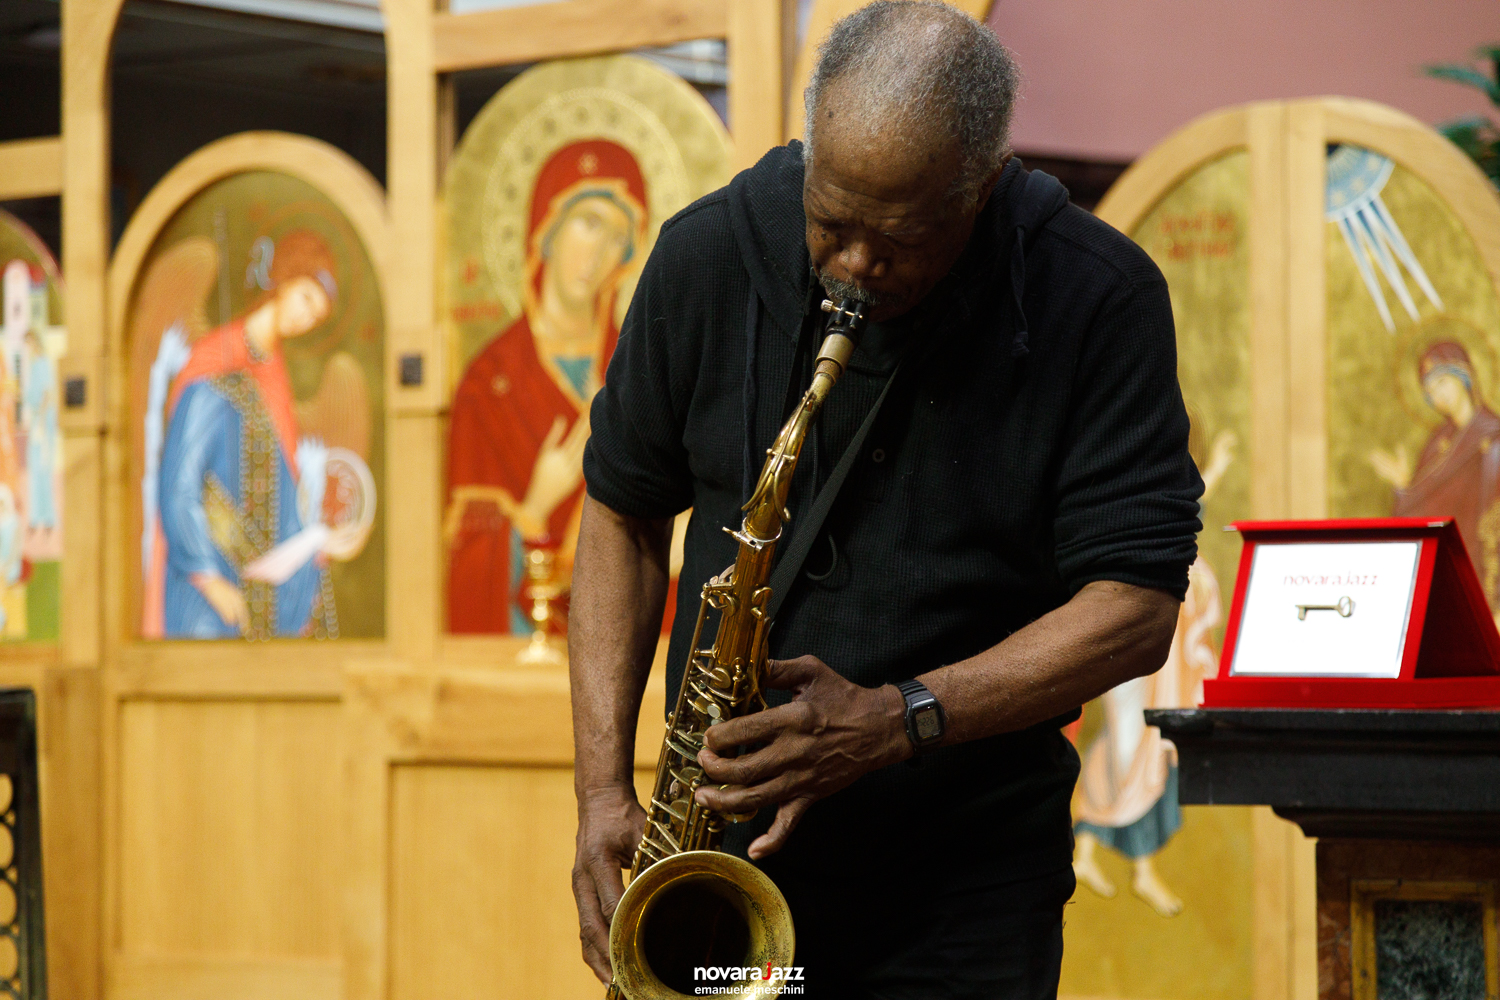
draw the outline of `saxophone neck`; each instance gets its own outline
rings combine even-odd
[[[744,508],[743,533],[761,542],[774,542],[789,519],[786,503],[796,465],[808,432],[828,395],[845,370],[867,322],[866,303],[845,299],[836,305],[830,300],[823,300],[822,309],[829,315],[811,383],[794,412],[784,425],[770,449],[755,490]]]

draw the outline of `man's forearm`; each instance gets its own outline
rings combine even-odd
[[[1069,602],[977,656],[919,676],[943,705],[947,714],[947,743],[955,743],[1022,729],[1071,710],[1127,680],[1153,672],[1166,662],[1180,603],[1166,592],[1111,582],[1088,584]]]
[[[568,637],[575,753],[575,788],[580,795],[608,786],[630,787],[632,783],[635,730],[641,701],[658,639],[669,577],[668,561],[672,520],[651,521],[627,517],[585,496],[572,584]]]

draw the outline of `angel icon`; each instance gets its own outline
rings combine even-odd
[[[210,239],[190,236],[160,253],[145,274],[133,308],[136,439],[141,481],[142,634],[149,638],[338,637],[338,623],[328,563],[356,558],[370,539],[375,513],[375,485],[367,463],[372,419],[365,377],[353,356],[339,351],[327,357],[316,392],[307,400],[296,399],[282,343],[321,328],[334,312],[339,294],[334,257],[322,235],[301,228],[255,246],[262,265],[255,298],[240,316],[209,330],[203,305],[219,274],[219,253]]]

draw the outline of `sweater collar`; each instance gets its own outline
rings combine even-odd
[[[802,204],[803,163],[801,142],[795,141],[769,151],[755,166],[735,176],[729,187],[729,210],[734,237],[753,286],[775,326],[793,341],[799,335],[810,286],[810,258],[806,247],[805,220]]]

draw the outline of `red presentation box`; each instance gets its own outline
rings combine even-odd
[[[1308,521],[1239,522],[1231,526],[1241,532],[1244,542],[1218,676],[1204,683],[1204,708],[1500,709],[1500,633],[1453,519],[1387,518]],[[1283,570],[1300,551],[1313,561],[1341,551],[1319,543],[1369,543],[1373,542],[1420,543],[1415,546],[1364,546],[1347,552],[1406,554],[1407,575],[1346,573],[1342,567],[1320,576],[1315,569],[1299,575]],[[1360,665],[1330,655],[1327,667],[1298,658],[1299,627],[1328,650],[1375,650],[1369,659],[1380,676],[1356,676]],[[1284,596],[1295,585],[1333,582],[1321,604],[1298,604]],[[1265,548],[1256,599],[1250,601],[1257,551]],[[1369,584],[1358,600],[1341,592]],[[1340,645],[1336,629],[1344,629],[1349,641]],[[1358,623],[1353,620],[1357,609],[1370,609]],[[1257,608],[1247,621],[1247,602]]]

